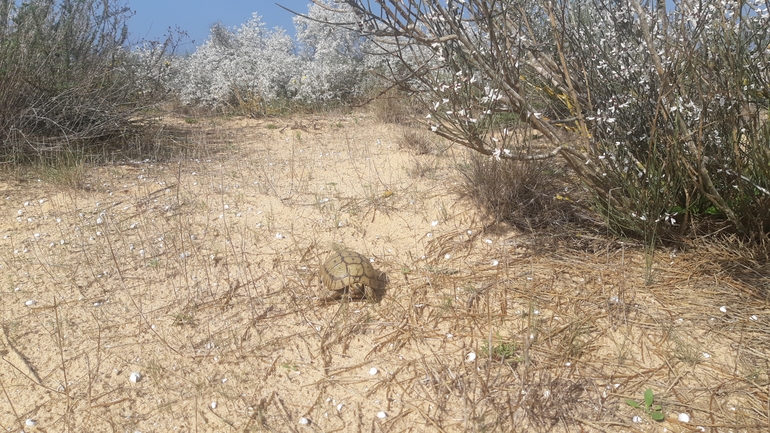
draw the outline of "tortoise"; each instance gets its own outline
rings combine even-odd
[[[320,273],[320,279],[324,287],[330,291],[322,300],[327,301],[342,299],[345,294],[351,299],[360,299],[364,297],[374,301],[376,292],[384,288],[386,280],[385,273],[376,271],[366,257],[356,252],[348,250],[339,250],[331,253],[321,268]]]

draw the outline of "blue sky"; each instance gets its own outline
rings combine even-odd
[[[195,40],[195,45],[199,45],[207,39],[210,26],[218,21],[229,27],[236,27],[246,22],[254,12],[258,13],[269,28],[282,27],[290,34],[294,34],[292,19],[293,15],[274,4],[278,3],[297,12],[307,13],[309,0],[255,0],[247,1],[225,0],[174,0],[170,1],[158,0],[128,0],[128,5],[136,14],[128,22],[133,42],[142,39],[161,39],[169,27],[177,26],[188,32],[190,39]],[[188,48],[192,50],[192,45],[181,49]]]

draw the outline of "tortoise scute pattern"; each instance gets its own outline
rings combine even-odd
[[[368,259],[361,254],[351,251],[338,251],[332,253],[321,268],[320,275],[324,286],[329,290],[337,293],[331,294],[331,296],[341,296],[347,287],[350,296],[359,296],[363,295],[364,288],[367,287],[376,290],[380,289],[384,281],[383,275],[375,270]]]

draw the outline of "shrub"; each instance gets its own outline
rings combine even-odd
[[[328,24],[353,20],[350,14],[332,12],[328,3],[311,4],[307,15],[310,19],[300,16],[294,19],[297,35],[296,42],[280,27],[269,31],[257,14],[235,31],[219,25],[212,26],[210,38],[191,55],[174,61],[174,76],[169,83],[185,104],[235,108],[254,114],[265,115],[272,108],[284,106],[288,101],[305,104],[319,104],[334,101],[348,101],[364,94],[369,85],[365,77],[365,42],[357,31]]]
[[[391,69],[391,79],[420,97],[431,111],[430,126],[436,134],[486,155],[527,162],[562,157],[595,197],[596,208],[604,214],[611,227],[624,234],[644,236],[652,245],[657,238],[677,236],[718,218],[746,237],[765,240],[770,230],[770,167],[768,163],[768,130],[770,21],[766,4],[758,0],[735,2],[686,0],[672,4],[661,2],[571,0],[562,2],[534,0],[495,1],[469,0],[443,3],[414,0],[375,6],[363,0],[344,0],[354,11],[366,34],[401,64]],[[546,150],[524,146],[511,149],[499,140],[513,127],[539,131],[553,146]],[[518,126],[497,122],[504,115],[521,122]]]
[[[56,1],[52,0],[32,0],[21,2],[3,0],[0,15],[0,134],[3,160],[17,161],[49,156],[60,152],[81,151],[103,146],[107,141],[118,142],[139,131],[142,111],[159,100],[158,87],[151,85],[148,79],[134,81],[131,53],[124,48],[127,38],[126,20],[131,12],[126,6],[109,0]],[[161,53],[155,53],[152,58],[158,59]]]
[[[192,54],[184,58],[175,59],[173,66],[173,75],[169,84],[177,93],[183,103],[213,107],[220,106],[227,106],[247,109],[247,111],[264,113],[266,109],[266,102],[278,98],[291,98],[297,92],[290,87],[291,81],[296,79],[298,72],[293,40],[282,30],[268,31],[258,14],[254,14],[251,19],[235,31],[230,30],[221,25],[212,26],[210,38]]]
[[[365,94],[372,83],[366,76],[366,56],[367,44],[365,39],[361,38],[360,32],[338,24],[355,22],[355,16],[345,9],[337,10],[317,4],[311,4],[307,15],[310,19],[300,16],[294,18],[301,61],[302,75],[296,98],[304,102],[313,103],[326,102],[335,100],[348,101]]]

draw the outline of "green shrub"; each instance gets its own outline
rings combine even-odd
[[[154,74],[137,71],[137,55],[126,49],[128,33],[126,22],[131,12],[126,6],[111,0],[30,0],[19,3],[9,0],[2,0],[0,8],[0,148],[0,159],[17,162],[54,156],[62,152],[99,153],[107,142],[118,145],[141,131],[144,111],[162,98],[162,93],[148,85],[147,77]],[[154,60],[144,67],[159,67],[165,46],[154,50]]]

